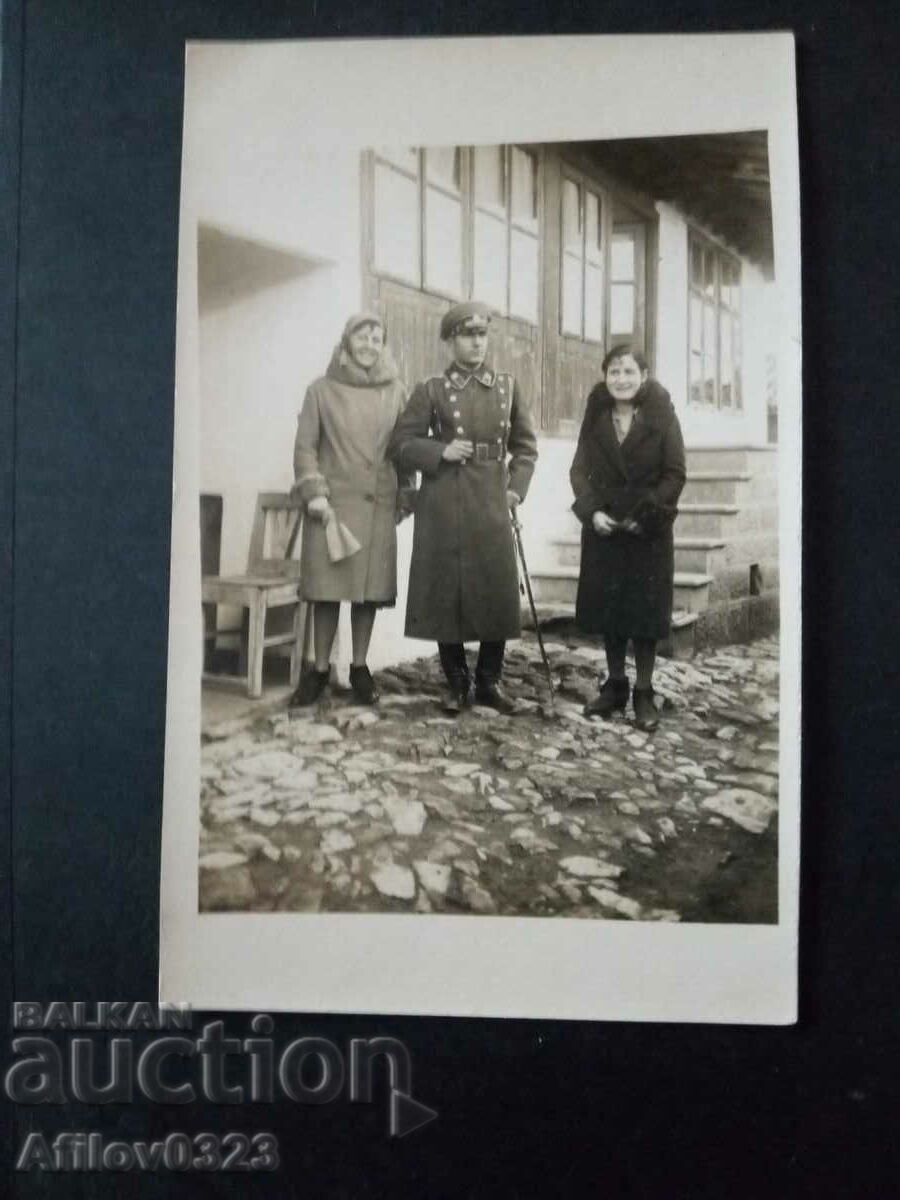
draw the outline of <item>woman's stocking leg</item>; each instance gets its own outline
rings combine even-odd
[[[652,685],[652,679],[655,662],[657,642],[653,639],[633,639],[636,670],[636,688],[642,691],[650,689]]]
[[[321,673],[329,670],[332,648],[337,628],[339,612],[339,602],[314,602],[314,639],[315,669]]]
[[[351,606],[351,622],[352,664],[355,668],[365,666],[377,609],[375,605],[367,603],[356,603]]]

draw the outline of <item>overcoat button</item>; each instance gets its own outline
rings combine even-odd
[[[464,433],[464,427],[458,425],[457,429],[457,433],[461,434]]]

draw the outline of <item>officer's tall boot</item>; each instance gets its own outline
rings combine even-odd
[[[441,702],[442,710],[451,715],[458,715],[469,702],[470,690],[470,680],[465,650],[462,644],[439,643],[439,652],[441,663],[448,685]]]
[[[515,708],[514,703],[501,686],[501,679],[505,642],[481,642],[476,669],[475,690],[475,698],[476,704],[484,705],[502,713],[512,713]]]

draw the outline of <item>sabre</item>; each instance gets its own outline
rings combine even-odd
[[[554,700],[554,688],[551,668],[544,644],[537,616],[536,608],[522,540],[522,528],[515,510],[510,510],[510,518],[516,547],[519,559],[540,652],[546,673],[549,693],[549,702],[551,713],[555,713]]]

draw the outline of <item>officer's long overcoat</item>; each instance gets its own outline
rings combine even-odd
[[[395,602],[397,586],[395,521],[398,498],[398,476],[387,454],[389,439],[405,403],[405,391],[396,374],[396,368],[385,347],[380,363],[367,374],[355,366],[337,347],[324,377],[315,381],[307,391],[298,420],[294,451],[295,492],[305,503],[317,496],[326,496],[339,521],[349,529],[361,546],[358,552],[334,564],[329,560],[324,524],[304,516],[300,589],[306,600],[366,602],[389,605]]]
[[[665,638],[670,632],[674,575],[673,524],[685,478],[685,458],[681,430],[668,392],[652,379],[644,384],[635,400],[635,413],[627,436],[619,445],[612,419],[613,400],[604,383],[594,388],[589,396],[570,475],[575,498],[572,508],[583,524],[580,574],[575,618],[584,631],[653,639]],[[630,516],[640,524],[640,534],[618,532],[603,537],[594,531],[591,517],[601,510],[620,522]]]
[[[414,538],[405,629],[407,636],[453,643],[473,640],[500,641],[521,633],[521,606],[507,495],[508,488],[524,500],[538,454],[531,416],[514,377],[485,366],[471,374],[453,365],[445,373],[417,385],[392,437],[390,452],[400,472],[420,470],[423,480],[416,500]],[[464,463],[452,463],[441,458],[446,445],[456,439],[469,439],[476,445],[476,457]]]

